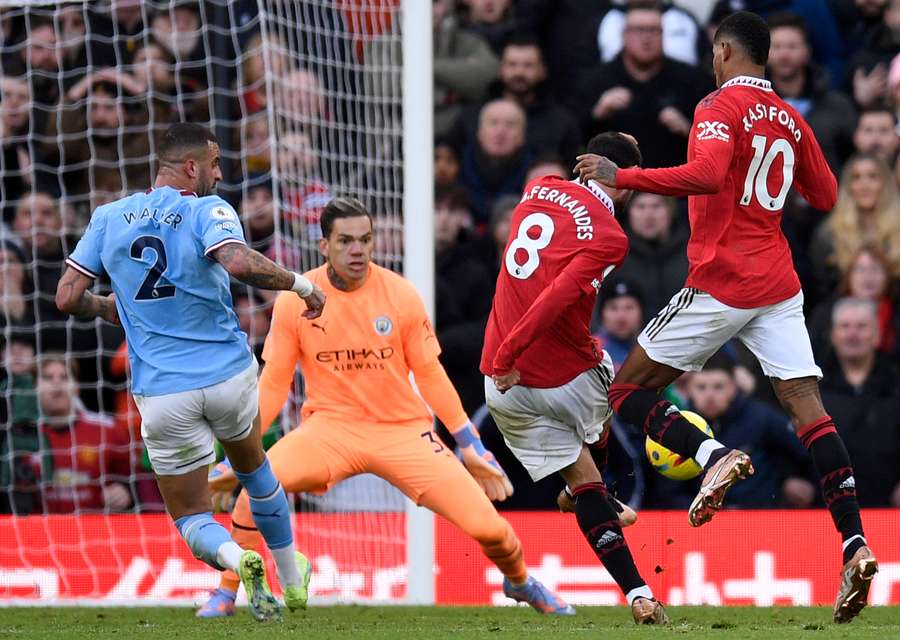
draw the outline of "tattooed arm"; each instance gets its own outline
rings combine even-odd
[[[115,301],[115,295],[101,296],[94,295],[87,290],[93,282],[92,278],[68,267],[59,281],[55,298],[56,304],[60,311],[79,317],[88,318],[99,317],[113,324],[119,324],[119,319]]]
[[[324,293],[302,276],[284,269],[260,253],[239,242],[233,242],[222,246],[211,253],[215,260],[219,262],[232,277],[248,285],[262,289],[275,290],[290,290],[295,292],[306,302],[308,309],[303,315],[310,319],[320,316],[326,299]]]

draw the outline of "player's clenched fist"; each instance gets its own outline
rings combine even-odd
[[[302,297],[308,309],[302,313],[303,317],[311,320],[320,317],[322,314],[326,300],[326,297],[324,293],[319,287],[314,285],[313,290],[308,296]]]

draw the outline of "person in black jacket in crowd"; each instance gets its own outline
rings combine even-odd
[[[464,407],[470,415],[484,403],[484,379],[479,370],[479,366],[485,326],[491,307],[493,291],[493,278],[477,254],[476,247],[469,237],[467,229],[471,224],[472,216],[467,192],[459,186],[437,190],[435,204],[435,275],[436,330],[442,349],[440,360],[459,394]]]
[[[833,354],[824,363],[821,390],[824,407],[834,419],[854,465],[855,484],[860,505],[864,507],[900,507],[900,389],[897,384],[900,374],[895,364],[876,350],[879,339],[877,309],[871,301],[853,298],[844,298],[836,303],[833,310],[831,336]]]
[[[616,270],[615,274],[639,284],[643,293],[644,304],[643,309],[645,323],[653,318],[683,285],[687,277],[688,265],[686,253],[689,234],[689,226],[676,220],[676,201],[672,198],[655,194],[637,193],[633,197],[628,209],[626,231],[629,241],[629,253],[621,267]]]
[[[514,100],[523,108],[526,114],[526,126],[525,143],[529,150],[536,154],[553,153],[562,158],[573,159],[578,153],[582,145],[582,137],[577,122],[567,109],[561,106],[546,89],[547,72],[539,42],[534,36],[527,34],[517,34],[503,47],[498,79],[489,88],[488,99],[504,98]],[[458,147],[475,137],[481,105],[467,107],[457,122],[453,134]]]
[[[768,64],[768,73],[776,92],[805,118],[813,130],[833,173],[839,173],[844,162],[854,151],[853,138],[856,121],[855,106],[849,97],[831,88],[827,72],[811,61],[811,49],[807,27],[802,17],[793,13],[784,12],[770,15],[768,19],[771,36],[771,46]]]

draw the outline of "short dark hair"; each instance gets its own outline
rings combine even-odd
[[[866,115],[877,114],[885,114],[890,117],[895,125],[898,123],[896,111],[884,105],[874,105],[864,109],[859,113],[858,122]]]
[[[663,13],[663,8],[661,2],[658,0],[630,0],[626,5],[624,10],[625,14],[634,11],[654,11],[659,13]]]
[[[719,25],[713,42],[717,42],[726,37],[732,38],[739,43],[753,63],[762,66],[766,66],[771,41],[769,27],[765,21],[757,14],[745,11],[738,11],[725,18]]]
[[[586,152],[592,154],[601,155],[615,163],[618,167],[623,168],[638,166],[642,165],[642,156],[638,146],[622,133],[612,131],[602,133],[595,136],[588,142]]]
[[[783,11],[774,13],[768,16],[767,21],[770,32],[779,28],[788,28],[800,31],[805,42],[809,43],[809,34],[806,22],[802,16],[793,12],[787,11]]]
[[[435,189],[435,206],[443,204],[452,209],[462,209],[471,210],[471,198],[467,190],[463,187],[459,185],[454,184],[448,186]]]
[[[734,376],[735,363],[733,358],[722,351],[719,351],[707,360],[701,371],[707,372],[712,371],[724,371],[730,376]]]
[[[509,37],[504,44],[503,49],[505,52],[505,49],[512,46],[517,47],[532,47],[537,48],[542,61],[543,59],[543,52],[541,49],[541,44],[537,36],[529,32],[516,32]]]
[[[334,221],[340,218],[347,218],[364,216],[368,217],[374,228],[374,220],[372,215],[361,201],[355,198],[344,196],[339,196],[332,199],[325,207],[320,218],[320,227],[323,237],[327,239],[330,235],[333,229]]]
[[[215,134],[205,127],[195,123],[180,122],[170,125],[162,137],[158,151],[158,155],[161,162],[174,163],[182,161],[186,156],[201,150],[207,150],[210,142],[219,144]]]

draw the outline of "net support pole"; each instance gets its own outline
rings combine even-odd
[[[430,317],[434,318],[433,172],[432,4],[421,0],[401,0],[402,67],[403,195],[404,275],[411,280],[422,297]],[[409,604],[433,604],[435,600],[434,557],[434,517],[431,512],[407,500],[406,518],[408,585],[407,599]]]

